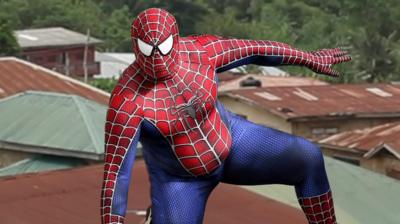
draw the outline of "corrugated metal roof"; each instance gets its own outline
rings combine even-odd
[[[93,159],[100,159],[104,151],[103,147],[104,141],[104,128],[106,113],[106,106],[97,103],[78,96],[55,93],[43,92],[29,91],[24,93],[16,95],[0,100],[0,137],[0,141],[5,144],[16,144],[25,146],[25,148],[45,148],[44,153],[63,155],[72,152],[71,156],[76,155],[83,158],[94,156]]]
[[[66,29],[62,27],[51,27],[49,28],[45,28],[31,29],[21,30],[15,31],[15,35],[17,39],[18,43],[21,47],[23,49],[54,47],[67,46],[85,45],[87,39],[86,35]],[[90,37],[89,44],[95,44],[102,43],[102,41],[94,37]]]
[[[25,159],[6,167],[0,169],[0,176],[9,176],[27,173],[34,173],[51,170],[55,170],[71,168],[84,165],[87,163],[86,161],[79,159],[63,157],[49,156],[41,155],[43,156],[38,156],[31,158]]]
[[[344,132],[330,136],[319,141],[320,144],[336,146],[368,152],[379,149],[386,146],[391,148],[391,150],[395,150],[400,156],[400,122],[395,122],[376,126],[371,128],[360,129]]]
[[[80,96],[93,100],[107,106],[109,98],[109,93],[61,74],[23,60],[11,57],[7,57],[5,58],[0,58],[0,98],[9,96],[29,90],[33,90],[55,92],[79,95]]]
[[[100,223],[99,203],[103,170],[102,164],[83,168],[43,173],[32,175],[23,175],[0,180],[1,189],[0,194],[0,215],[2,222],[7,224],[16,223],[27,223],[34,224],[48,223],[55,224],[74,223],[85,224]],[[265,223],[288,223],[305,224],[306,221],[301,211],[292,207],[259,195],[233,185],[220,184],[211,195],[206,208],[204,223],[254,224]],[[137,211],[145,210],[150,203],[149,196],[149,182],[145,165],[143,161],[137,161],[133,173],[131,189],[128,202],[126,223],[138,223],[144,218],[137,215]]]
[[[246,89],[229,91],[226,95],[240,100],[246,103],[259,106],[286,119],[308,117],[341,116],[363,116],[367,117],[375,114],[375,116],[385,114],[392,116],[400,116],[400,86],[389,84],[338,84],[336,85],[296,86],[290,87],[274,87]],[[259,95],[264,91],[277,97],[281,98],[281,100],[269,100]],[[372,93],[370,89],[375,89]]]
[[[328,85],[328,83],[318,80],[311,78],[306,77],[284,76],[275,76],[255,74],[243,74],[238,78],[228,81],[221,83],[218,89],[219,92],[223,92],[242,89],[256,88],[254,87],[241,87],[240,82],[247,79],[251,77],[255,79],[260,81],[262,87],[266,87],[287,86],[299,86],[322,85]]]
[[[393,179],[350,164],[333,159],[329,157],[325,157],[325,163],[330,182],[335,204],[335,208],[337,215],[338,223],[361,224],[375,224],[379,223],[390,224],[398,224],[400,219],[399,207],[400,195],[400,182]],[[297,201],[293,187],[281,185],[266,185],[247,187],[245,188],[263,195],[267,196],[279,201],[298,207]]]

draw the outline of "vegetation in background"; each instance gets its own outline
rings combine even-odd
[[[18,54],[20,50],[16,39],[14,35],[13,36],[13,31],[9,25],[7,20],[3,18],[0,17],[0,57],[3,56],[13,56],[18,55]]]
[[[87,27],[94,36],[106,41],[101,47],[103,51],[131,51],[130,34],[130,26],[132,21],[139,12],[149,7],[160,7],[169,10],[178,20],[181,35],[208,33],[239,38],[264,39],[275,40],[288,43],[298,48],[309,50],[340,46],[350,51],[353,58],[352,62],[337,67],[344,74],[338,79],[328,79],[333,82],[380,82],[396,80],[400,80],[400,7],[397,0],[333,0],[329,1],[311,0],[176,0],[163,1],[159,0],[11,0],[0,0],[0,18],[6,18],[10,27],[14,29],[21,29],[48,26],[62,26],[85,34]],[[317,76],[310,71],[301,68],[285,67],[290,73],[311,76]]]
[[[93,86],[103,90],[107,92],[111,93],[115,86],[116,86],[117,82],[117,80],[113,78],[107,79],[109,78],[98,78],[90,81],[89,84]]]

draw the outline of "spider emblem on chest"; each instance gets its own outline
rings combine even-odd
[[[175,106],[172,109],[172,114],[177,116],[179,118],[175,121],[183,121],[186,126],[190,129],[193,128],[193,122],[190,121],[194,121],[195,124],[199,124],[198,120],[199,121],[201,122],[206,117],[208,112],[206,106],[208,104],[213,104],[213,100],[210,98],[206,100],[203,99],[204,93],[198,90],[197,89],[195,93],[186,103]]]

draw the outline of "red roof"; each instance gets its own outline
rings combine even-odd
[[[35,64],[12,57],[8,57],[6,58],[0,58],[0,98],[2,98],[29,90],[33,90],[55,92],[79,95],[88,99],[96,101],[102,104],[108,104],[109,94],[101,90],[84,83]]]
[[[386,115],[391,116],[400,116],[400,85],[386,84],[339,84],[335,85],[300,86],[296,87],[273,87],[246,89],[229,91],[226,95],[237,99],[251,105],[256,105],[261,107],[286,119],[308,117],[341,116],[382,116]]]
[[[0,211],[1,223],[40,223],[63,224],[68,223],[91,224],[100,222],[100,199],[101,181],[103,169],[103,165],[94,165],[86,167],[68,170],[56,171],[27,175],[22,175],[0,180]],[[221,184],[215,190],[211,196],[206,209],[205,223],[209,223],[252,224],[260,223],[305,224],[306,220],[300,210],[270,199],[263,197],[239,187],[231,185]],[[147,173],[143,161],[137,161],[134,169],[132,189],[129,195],[129,200],[126,223],[138,223],[144,218],[135,214],[135,210],[144,210],[149,204],[149,186]]]
[[[326,82],[311,78],[306,77],[286,76],[271,76],[267,75],[247,74],[240,75],[234,75],[235,79],[228,80],[224,82],[221,82],[218,90],[221,92],[243,89],[253,88],[255,87],[241,87],[240,82],[249,78],[253,78],[261,82],[261,87],[292,86],[299,86],[322,85],[329,85]]]
[[[386,148],[396,155],[398,155],[400,160],[400,122],[396,122],[375,126],[375,127],[349,131],[333,135],[329,137],[323,139],[318,142],[325,145],[330,145],[334,146],[362,151],[368,154],[381,149]]]

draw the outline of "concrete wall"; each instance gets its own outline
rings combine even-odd
[[[232,98],[225,96],[220,96],[219,99],[225,106],[225,108],[237,114],[245,116],[248,120],[256,123],[261,124],[283,131],[290,133],[292,132],[291,124],[283,119],[271,113],[269,113],[259,107],[249,105]]]

